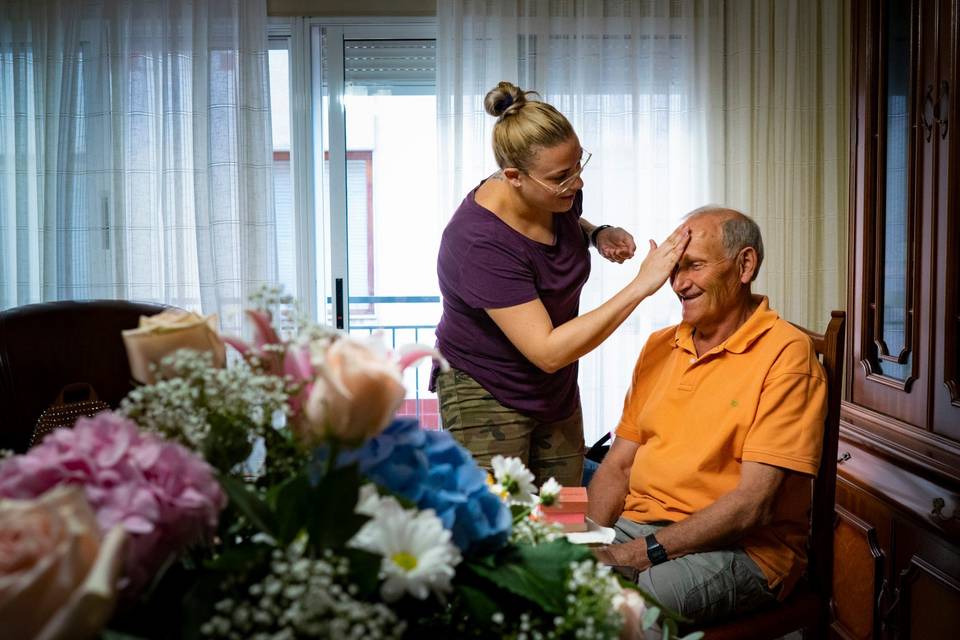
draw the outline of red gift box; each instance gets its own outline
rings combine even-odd
[[[587,491],[585,487],[562,487],[556,502],[550,506],[542,505],[542,510],[546,513],[575,513],[579,512],[586,513],[588,504]]]
[[[585,519],[588,503],[586,487],[563,487],[560,492],[557,501],[551,506],[540,505],[546,521],[563,525],[564,532],[582,532],[588,529]]]

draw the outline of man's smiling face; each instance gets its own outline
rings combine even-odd
[[[735,310],[739,292],[744,284],[741,280],[737,257],[728,257],[723,245],[722,224],[729,217],[722,214],[706,214],[691,218],[687,223],[691,231],[691,240],[670,279],[673,289],[681,301],[683,320],[701,330],[708,330],[720,323]]]

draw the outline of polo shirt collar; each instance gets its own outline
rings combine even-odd
[[[754,299],[758,304],[757,308],[746,321],[730,336],[724,341],[712,349],[711,352],[718,352],[724,350],[734,353],[743,353],[761,336],[772,327],[779,318],[778,313],[769,308],[768,298],[764,296],[754,295]],[[675,334],[675,345],[695,355],[696,351],[693,341],[694,326],[682,321],[677,327]],[[698,354],[702,356],[706,354]]]

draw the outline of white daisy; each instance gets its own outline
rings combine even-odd
[[[380,509],[382,499],[373,483],[368,483],[361,486],[359,493],[358,500],[354,511],[359,514],[374,517]]]
[[[496,455],[491,462],[496,481],[509,495],[509,502],[513,504],[529,504],[533,502],[536,489],[533,483],[534,477],[518,457],[505,457],[501,455]]]
[[[551,477],[541,486],[539,494],[541,504],[545,506],[551,506],[557,502],[562,486],[555,478]]]
[[[386,602],[394,602],[407,593],[420,600],[426,599],[431,591],[439,595],[450,591],[455,566],[461,561],[460,551],[451,543],[451,535],[431,508],[420,512],[414,509],[404,510],[394,497],[381,497],[371,520],[364,524],[347,545],[382,556],[380,574],[384,581],[381,587],[381,595]],[[373,508],[374,500],[366,489],[357,508],[366,510]]]

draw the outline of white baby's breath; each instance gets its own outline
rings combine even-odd
[[[201,634],[209,638],[236,640],[275,640],[283,637],[292,640],[312,638],[401,638],[407,627],[389,607],[381,603],[369,603],[356,599],[352,593],[355,589],[348,581],[349,562],[326,551],[322,559],[306,556],[304,540],[297,540],[286,549],[273,551],[269,572],[263,579],[240,587],[235,597],[225,596],[215,603],[213,616],[201,626]]]
[[[537,545],[554,541],[563,538],[565,534],[562,525],[546,521],[541,518],[527,517],[515,523],[511,532],[510,539],[512,543],[519,544]]]
[[[134,389],[121,403],[120,412],[136,421],[140,427],[151,430],[178,441],[196,451],[201,451],[211,430],[210,418],[217,414],[243,420],[252,430],[249,434],[251,442],[282,420],[276,415],[286,413],[288,395],[285,381],[281,378],[256,372],[242,360],[227,368],[213,368],[210,354],[181,350],[163,359],[161,367],[166,379]]]

